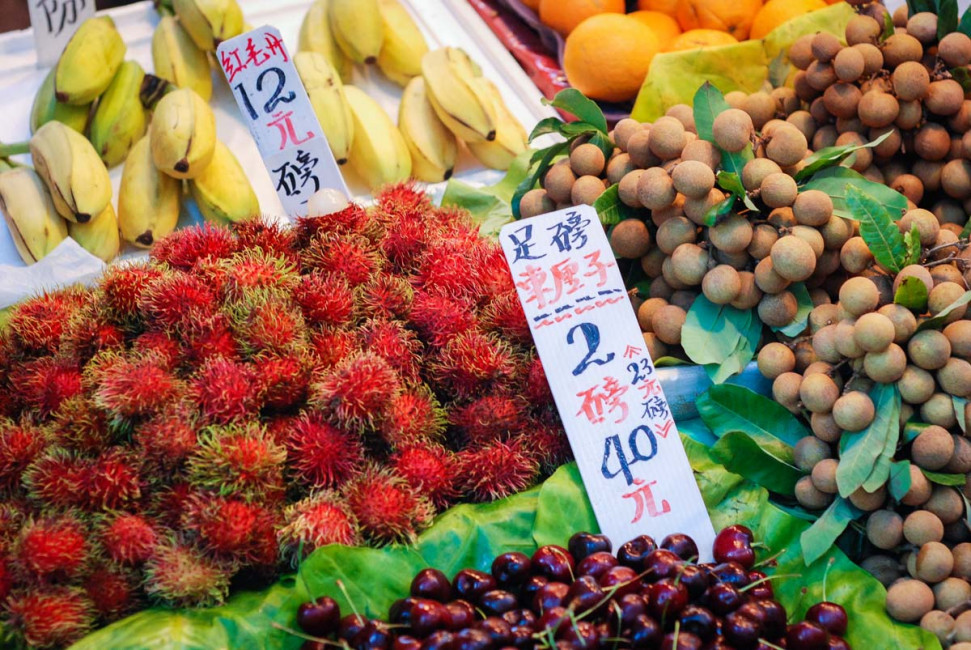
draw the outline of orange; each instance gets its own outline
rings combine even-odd
[[[538,12],[540,0],[522,0],[524,5],[533,10]]]
[[[669,15],[656,11],[644,10],[630,13],[628,16],[639,20],[652,29],[658,38],[661,50],[665,50],[674,39],[681,34],[681,30],[676,20]]]
[[[605,13],[618,13],[623,14],[625,10],[625,0],[539,0],[539,17],[541,22],[565,36],[571,32],[582,22],[589,17]]]
[[[638,0],[637,7],[639,11],[655,11],[667,14],[672,17],[676,17],[678,7],[680,0]]]
[[[791,19],[809,12],[827,7],[825,0],[769,0],[756,15],[751,27],[750,38],[757,39],[763,38],[771,31],[785,22]]]
[[[625,15],[608,13],[591,17],[582,22],[566,39],[563,60],[563,66],[569,83],[587,96],[596,99],[619,102],[633,99],[637,94],[644,80],[653,57],[660,49],[658,39],[652,29],[640,21]]]
[[[667,51],[678,51],[732,44],[739,41],[728,33],[719,30],[705,29],[693,29],[685,32],[675,39],[668,48]]]
[[[678,5],[677,20],[684,31],[695,29],[713,29],[729,33],[738,40],[744,40],[748,38],[751,25],[754,18],[762,6],[762,0],[681,0]]]

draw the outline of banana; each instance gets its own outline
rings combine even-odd
[[[191,88],[207,102],[211,100],[213,87],[210,64],[206,53],[199,48],[174,17],[165,15],[160,20],[153,34],[151,48],[155,75],[171,82],[177,86]]]
[[[156,106],[149,130],[153,160],[159,170],[176,178],[193,178],[203,171],[212,158],[216,140],[215,117],[210,107],[195,91],[182,87],[163,96]]]
[[[119,228],[114,208],[110,202],[105,209],[96,217],[86,223],[80,224],[67,222],[69,236],[90,253],[106,262],[110,261],[117,256],[120,247]]]
[[[143,136],[146,129],[146,112],[141,102],[139,94],[145,74],[141,66],[136,61],[125,61],[119,69],[114,79],[100,99],[95,110],[88,133],[89,140],[109,168],[123,162],[132,144]]]
[[[390,80],[404,87],[410,79],[421,74],[421,60],[428,51],[428,46],[420,30],[407,10],[398,0],[379,0],[383,26],[384,42],[377,60],[378,67]]]
[[[85,131],[88,121],[91,105],[87,104],[74,106],[58,102],[55,96],[54,89],[55,68],[52,68],[46,76],[35,96],[30,114],[30,128],[32,134],[45,123],[55,120],[62,122],[80,133]]]
[[[0,208],[17,249],[25,263],[31,264],[43,258],[61,243],[68,235],[67,225],[57,212],[51,197],[39,176],[30,167],[16,167],[0,173]]]
[[[375,63],[380,52],[384,37],[384,33],[378,0],[328,0],[328,16],[334,39],[346,56],[356,63]]]
[[[491,80],[482,77],[477,80],[492,98],[497,119],[496,139],[492,141],[473,143],[468,143],[469,149],[478,160],[488,167],[500,170],[507,170],[515,158],[527,149],[527,134],[523,126],[511,112],[503,99],[499,90]]]
[[[316,0],[308,9],[304,17],[299,31],[298,52],[310,51],[319,53],[326,57],[331,66],[338,71],[343,82],[348,84],[352,79],[353,62],[343,52],[334,39],[329,22],[329,0]]]
[[[44,125],[30,138],[29,147],[37,173],[43,179],[51,193],[57,212],[69,221],[84,223],[101,214],[110,201],[112,191],[108,171],[95,149],[85,137],[63,124],[55,121]]]
[[[455,137],[445,126],[438,117],[427,98],[424,79],[420,76],[416,76],[405,86],[399,106],[398,125],[411,156],[412,164],[412,174],[416,179],[428,182],[439,182],[447,179],[451,176],[457,154],[457,145]]]
[[[385,184],[404,180],[408,178],[411,172],[411,156],[404,138],[401,133],[380,105],[363,91],[354,86],[346,85],[344,89],[354,123],[354,136],[349,159],[353,168],[367,183],[370,188],[374,190]]]
[[[244,21],[242,11],[236,0],[173,0],[173,6],[181,24],[199,48],[207,52],[214,52],[220,43],[242,33]]]
[[[125,56],[126,47],[111,18],[104,16],[89,18],[81,25],[68,42],[55,67],[54,93],[58,101],[72,105],[88,105],[104,92],[114,77]]]
[[[313,52],[298,52],[294,57],[294,64],[308,94],[315,113],[337,162],[342,165],[347,162],[354,134],[352,119],[340,77],[329,63],[324,55]]]
[[[261,213],[258,200],[246,175],[237,159],[225,144],[217,140],[214,155],[210,164],[200,175],[190,181],[190,189],[203,216],[210,221],[223,224],[242,221],[259,217]]]
[[[496,136],[496,117],[492,99],[476,81],[481,77],[481,71],[462,49],[446,47],[428,52],[422,59],[422,71],[429,99],[440,119],[458,138],[468,143],[494,140]]]
[[[181,182],[159,171],[152,160],[150,137],[146,135],[133,145],[125,162],[118,194],[118,219],[122,239],[142,248],[151,247],[157,240],[172,232],[176,226],[180,212]]]

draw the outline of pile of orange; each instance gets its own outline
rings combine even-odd
[[[563,65],[566,75],[572,86],[594,99],[619,102],[633,99],[641,86],[654,56],[660,52],[685,50],[729,44],[763,37],[779,25],[794,17],[822,8],[840,0],[737,0],[638,0],[638,10],[625,15],[625,0],[524,0],[525,4],[537,11],[540,21],[566,37]]]

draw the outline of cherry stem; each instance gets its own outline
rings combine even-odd
[[[271,622],[271,626],[288,634],[305,640],[338,647],[342,647],[346,644],[332,641],[328,639],[316,637],[299,631],[274,621]]]
[[[354,614],[359,617],[361,616],[352,599],[342,580],[337,580],[336,584],[341,591],[350,606],[351,609]]]
[[[5,158],[10,156],[29,153],[29,142],[25,142],[10,144],[6,144],[0,143],[0,158]]]
[[[835,557],[831,557],[827,563],[824,573],[822,584],[822,593],[824,601],[828,601],[827,592],[827,580],[829,572],[835,563]]]
[[[770,642],[765,639],[760,638],[759,641],[766,646],[774,650],[786,650],[780,646],[774,644]]]
[[[776,574],[774,575],[765,577],[750,583],[747,585],[739,589],[739,592],[745,592],[754,587],[766,582],[769,582],[776,579],[785,578],[791,578],[798,577],[802,574]]]
[[[784,548],[779,551],[773,555],[755,564],[753,568],[755,568],[769,565],[780,557],[787,552],[788,549]],[[756,544],[763,548],[768,548],[763,544],[759,543],[753,543],[752,546],[755,548]]]

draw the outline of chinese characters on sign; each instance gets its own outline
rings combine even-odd
[[[544,368],[602,532],[617,545],[642,533],[660,538],[675,531],[690,534],[701,549],[710,549],[715,535],[652,361],[647,353],[619,271],[596,212],[590,206],[580,206],[505,225],[500,239]]]
[[[68,41],[83,21],[96,14],[95,0],[28,0],[28,5],[38,58],[38,65],[45,67],[55,64]]]
[[[303,86],[278,31],[274,27],[265,26],[221,43],[217,51],[217,58],[253,136],[285,210],[292,217],[306,215],[308,199],[321,188],[330,188],[349,194]]]

